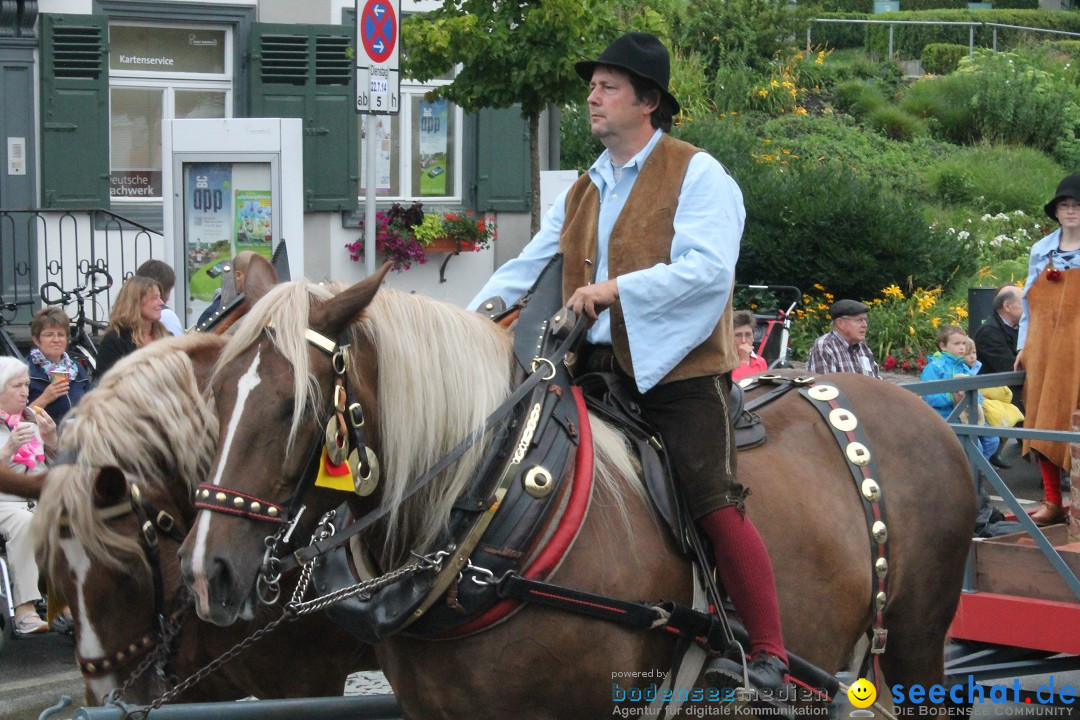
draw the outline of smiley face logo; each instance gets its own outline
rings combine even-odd
[[[848,697],[851,704],[857,708],[867,708],[875,702],[876,698],[876,689],[874,685],[867,680],[860,678],[848,688]]]

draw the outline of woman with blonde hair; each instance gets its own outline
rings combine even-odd
[[[96,375],[99,380],[118,360],[150,342],[168,336],[168,332],[161,322],[161,314],[164,303],[160,286],[156,280],[139,276],[132,276],[124,283],[110,312],[109,326],[99,348]]]

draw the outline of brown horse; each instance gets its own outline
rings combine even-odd
[[[381,481],[372,496],[352,499],[355,513],[386,505],[390,514],[362,537],[383,570],[406,563],[410,552],[427,553],[476,464],[484,441],[417,495],[403,500],[404,487],[485,420],[511,391],[511,339],[506,331],[477,316],[422,297],[379,289],[381,273],[336,296],[306,282],[280,285],[250,311],[222,352],[212,383],[221,423],[219,448],[209,475],[214,484],[284,505],[301,479],[309,450],[323,439],[317,420],[332,394],[332,358],[310,342],[309,328],[329,339],[351,330],[348,373],[365,413],[367,443],[381,462]],[[527,605],[500,624],[462,639],[438,641],[392,636],[376,645],[377,656],[408,718],[590,718],[609,716],[626,706],[613,701],[613,684],[647,686],[653,679],[624,677],[669,667],[675,641],[662,633],[638,631],[554,609]],[[766,444],[738,455],[740,480],[753,490],[747,506],[772,552],[787,644],[793,651],[832,673],[846,666],[856,644],[871,628],[871,546],[860,498],[835,440],[814,408],[795,392],[759,410],[770,432]],[[931,684],[942,680],[944,637],[958,601],[975,506],[966,458],[955,436],[931,408],[909,392],[877,380],[848,374],[822,378],[844,392],[869,438],[889,510],[890,588],[883,618],[889,637],[881,663],[886,682]],[[563,586],[630,600],[666,598],[689,602],[691,570],[652,515],[622,437],[593,417],[596,489],[578,539],[550,580]],[[195,591],[200,617],[227,626],[257,607],[253,594],[271,524],[201,510],[180,555],[185,578]],[[330,508],[309,495],[308,514]]]
[[[194,521],[193,489],[207,472],[216,442],[217,421],[212,402],[201,390],[225,340],[209,334],[158,341],[120,361],[80,403],[61,433],[61,452],[71,456],[50,471],[34,521],[41,567],[46,570],[55,591],[68,600],[75,620],[76,647],[85,681],[87,703],[96,704],[126,681],[147,654],[156,648],[155,611],[173,615],[181,624],[164,671],[182,680],[281,614],[281,607],[264,609],[259,617],[224,631],[198,620],[193,612],[182,613],[172,604],[182,588],[176,555],[182,535]],[[347,673],[357,669],[361,646],[342,639],[328,619],[309,615],[278,630],[179,697],[188,701],[226,700],[252,695],[266,698],[341,695]],[[169,688],[153,666],[127,688],[123,700],[146,704]],[[147,518],[156,524],[156,557],[151,556],[141,525]],[[180,533],[162,531],[169,523],[158,512],[169,514]],[[147,503],[144,518],[133,512],[133,493],[138,504]],[[318,645],[303,644],[300,639],[315,635],[324,638]],[[161,581],[160,599],[155,601],[154,572]]]

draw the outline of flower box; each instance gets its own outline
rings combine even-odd
[[[430,244],[426,245],[424,248],[426,252],[444,253],[454,253],[462,251],[467,252],[473,252],[478,250],[475,242],[469,241],[465,241],[459,242],[449,237],[440,237],[432,240]]]

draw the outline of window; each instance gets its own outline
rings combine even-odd
[[[402,112],[397,115],[376,115],[376,193],[379,197],[461,201],[461,175],[462,111],[448,100],[428,100],[424,95],[432,89],[432,85],[419,86],[403,82],[401,86]],[[366,194],[367,173],[366,144],[366,115],[360,115],[360,195]]]
[[[110,28],[109,78],[110,90],[110,195],[113,200],[158,202],[161,198],[161,128],[163,119],[222,118],[231,116],[232,70],[232,33],[225,27],[111,23]]]

